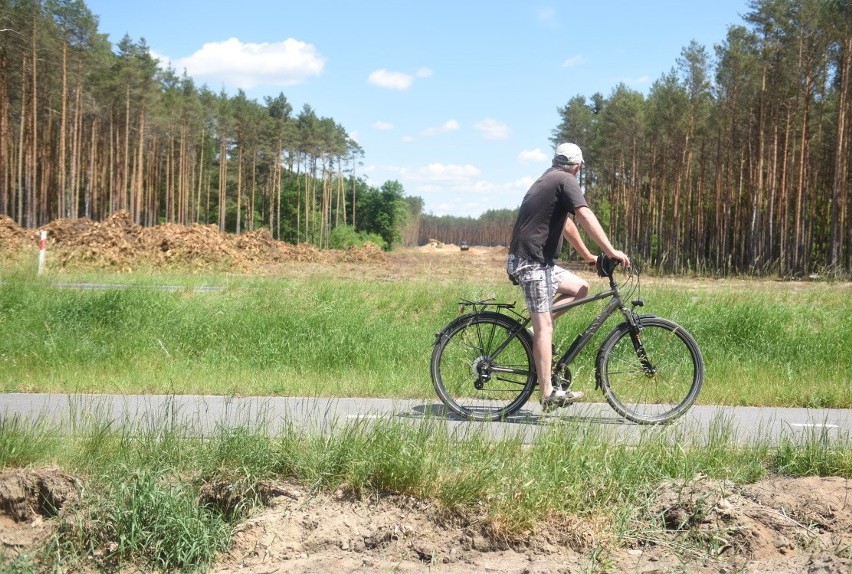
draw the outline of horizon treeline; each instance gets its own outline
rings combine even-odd
[[[0,211],[25,227],[38,227],[56,218],[103,218],[125,209],[139,225],[213,223],[223,231],[238,233],[267,227],[276,239],[334,247],[336,237],[381,237],[385,247],[438,241],[490,245],[507,245],[516,210],[491,210],[477,218],[424,215],[422,198],[408,196],[396,180],[375,189],[356,173],[364,151],[333,118],[321,117],[307,104],[296,114],[283,93],[260,102],[195,85],[192,78],[159,68],[144,41],[123,37],[114,50],[83,0],[0,0]],[[581,176],[590,203],[615,243],[637,259],[664,272],[741,273],[799,276],[816,273],[848,277],[852,265],[852,225],[850,221],[850,156],[852,152],[852,0],[752,0],[741,24],[730,26],[726,37],[711,50],[692,42],[644,94],[620,84],[608,94],[576,95],[556,110],[551,142],[574,141],[583,148],[587,165]]]

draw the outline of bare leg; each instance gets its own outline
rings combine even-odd
[[[553,355],[553,321],[565,311],[553,313],[549,312],[531,313],[531,321],[533,333],[533,355],[536,366],[537,378],[542,398],[550,397],[554,390],[552,385],[551,374]],[[572,273],[565,271],[560,274],[561,280],[556,290],[558,295],[555,301],[560,303],[569,302],[587,295],[589,287],[586,281]]]
[[[541,313],[531,313],[532,324],[534,333],[533,338],[533,354],[536,366],[537,376],[542,398],[549,397],[553,390],[551,379],[552,351],[552,339],[553,327],[551,314],[547,312]]]
[[[560,283],[557,289],[557,295],[554,300],[554,304],[561,303],[565,303],[586,297],[588,293],[589,287],[588,282],[572,273],[567,273],[568,277]],[[551,313],[552,320],[554,320],[563,314],[566,310]],[[535,332],[534,321],[533,322],[533,333]]]
[[[553,326],[554,320],[564,312],[564,310],[551,313],[532,313],[531,317],[533,329],[533,353],[537,371],[537,376],[542,398],[549,397],[554,391],[551,378]],[[560,283],[557,289],[557,296],[554,303],[565,303],[587,296],[589,287],[587,282],[572,273],[568,272]]]
[[[557,289],[557,296],[554,303],[566,303],[583,298],[588,294],[589,287],[588,282],[574,274],[569,272],[566,279],[561,282]],[[554,320],[566,311],[562,310],[552,313]]]

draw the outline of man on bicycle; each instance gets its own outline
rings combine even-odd
[[[546,412],[571,404],[581,397],[582,393],[554,389],[551,378],[553,323],[552,305],[558,292],[560,304],[586,295],[589,285],[582,279],[554,263],[561,250],[563,237],[590,263],[595,259],[586,247],[573,223],[568,219],[569,213],[606,255],[621,262],[626,267],[631,264],[627,255],[613,247],[598,220],[587,204],[578,182],[578,175],[583,165],[582,150],[574,143],[564,143],[557,146],[552,164],[528,190],[522,202],[513,229],[507,264],[507,271],[512,280],[522,287],[527,308],[531,316],[533,332],[533,352],[541,395],[542,408]]]

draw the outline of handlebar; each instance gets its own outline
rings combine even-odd
[[[620,263],[618,259],[613,259],[602,253],[596,259],[595,266],[598,276],[612,279],[612,275],[615,269]]]

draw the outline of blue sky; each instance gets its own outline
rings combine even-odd
[[[729,25],[742,24],[749,0],[623,0],[600,0],[593,2],[442,0],[415,2],[400,0],[246,0],[235,2],[188,0],[87,0],[88,7],[99,19],[99,28],[115,46],[126,33],[135,40],[144,38],[155,55],[215,91],[234,93],[240,88],[257,101],[283,92],[297,113],[307,103],[322,117],[333,117],[366,150],[358,173],[376,187],[388,180],[399,180],[407,194],[423,197],[425,213],[476,217],[489,209],[516,208],[532,181],[549,165],[553,149],[549,139],[560,120],[557,110],[576,95],[609,94],[620,83],[646,94],[652,83],[674,67],[682,49],[694,40],[706,46],[712,56],[714,45],[723,41]]]

